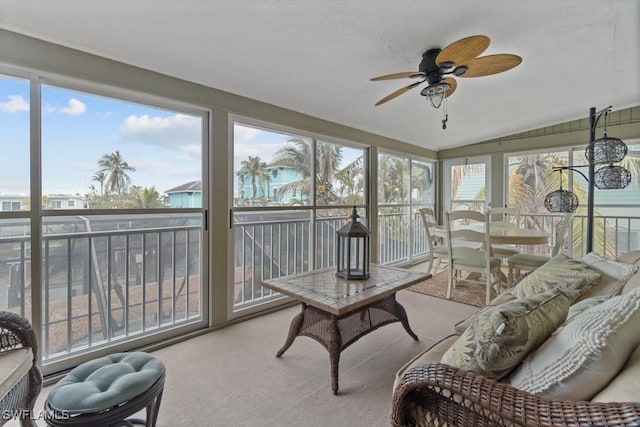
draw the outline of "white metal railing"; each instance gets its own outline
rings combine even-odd
[[[131,224],[135,221],[102,217],[93,221],[83,217],[64,220],[47,220],[45,233],[42,238],[42,287],[34,287],[42,292],[43,312],[41,353],[44,364],[93,348],[105,346],[133,336],[139,336],[201,320],[201,283],[200,260],[202,232],[200,219],[199,215],[172,216],[170,221],[157,216],[140,216],[136,227]],[[30,319],[32,284],[30,278],[30,236],[0,236],[0,293],[0,309],[14,311]]]
[[[594,220],[594,251],[608,258],[613,259],[623,253],[635,250],[640,250],[640,216],[613,216],[595,215]],[[557,225],[564,216],[560,214],[535,214],[523,213],[521,217],[527,227],[547,231],[553,236],[549,245],[527,246],[522,246],[521,250],[528,253],[537,253],[549,255],[555,243],[555,232]],[[565,240],[563,244],[563,252],[575,258],[580,258],[586,254],[586,241],[587,219],[585,215],[574,215]]]
[[[315,268],[335,266],[335,231],[345,223],[348,217],[316,218],[315,223],[315,236],[309,236],[312,225],[310,216],[307,212],[303,218],[274,220],[254,220],[234,223],[236,250],[236,278],[234,300],[234,308],[238,309],[271,300],[282,296],[260,287],[261,280],[305,271],[311,268],[310,257],[315,256]],[[391,264],[420,260],[428,255],[428,245],[419,213],[415,211],[409,215],[403,212],[387,212],[378,214],[378,263]],[[614,216],[596,216],[596,251],[613,259],[621,253],[640,249],[640,217]],[[549,255],[555,242],[555,231],[563,216],[558,214],[523,214],[522,218],[528,227],[546,231],[553,235],[549,245],[522,245],[521,250],[526,253]],[[576,258],[584,255],[586,228],[586,216],[575,215],[562,251]],[[410,234],[410,222],[414,225]]]

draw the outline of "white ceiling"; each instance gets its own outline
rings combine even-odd
[[[590,107],[603,108],[612,104],[615,110],[640,104],[640,1],[630,0],[542,0],[536,1],[478,0],[228,0],[124,0],[102,1],[76,0],[0,0],[0,27],[304,113],[435,150],[454,147],[587,116]],[[522,65],[504,73],[478,78],[458,78],[457,92],[449,98],[447,130],[441,130],[442,111],[433,109],[419,93],[423,85],[377,108],[374,102],[391,92],[414,81],[409,79],[371,82],[369,78],[383,74],[416,70],[425,50],[446,45],[467,35],[487,34],[492,43],[484,54],[511,53],[523,57]]]

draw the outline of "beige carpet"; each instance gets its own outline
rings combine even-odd
[[[482,308],[485,304],[485,288],[481,284],[469,282],[463,280],[459,280],[456,287],[452,289],[451,300],[462,303]],[[439,298],[446,299],[447,286],[448,280],[448,271],[444,270],[434,274],[432,278],[417,284],[410,288],[408,290]],[[496,296],[492,292],[492,297]]]
[[[266,427],[286,426],[307,427],[386,427],[390,425],[391,393],[395,372],[416,354],[452,332],[452,325],[477,311],[475,307],[435,298],[413,292],[400,291],[397,299],[406,309],[411,327],[421,340],[415,342],[398,323],[382,327],[357,341],[340,355],[340,395],[334,396],[331,391],[328,351],[309,337],[298,337],[281,359],[274,356],[284,342],[291,320],[299,311],[299,307],[293,307],[227,327],[153,352],[167,367],[167,377],[157,427],[189,427],[193,426],[222,427],[255,426]],[[50,386],[44,389],[36,404],[36,414],[41,410]],[[15,427],[20,424],[12,420],[6,425]],[[42,427],[46,424],[40,418],[36,425]]]

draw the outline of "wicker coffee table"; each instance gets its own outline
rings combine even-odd
[[[405,309],[396,300],[396,292],[431,277],[430,274],[415,272],[399,268],[370,264],[370,278],[366,280],[347,280],[335,277],[335,268],[312,271],[263,281],[261,285],[300,301],[303,310],[291,321],[289,333],[283,346],[275,355],[280,358],[298,336],[307,336],[319,342],[329,352],[331,368],[331,383],[334,394],[338,394],[338,368],[340,353],[350,345],[363,336],[382,326],[399,321],[410,336],[418,341],[418,338],[409,325]]]

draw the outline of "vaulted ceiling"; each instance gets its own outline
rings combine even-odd
[[[640,2],[629,0],[565,0],[561,1],[455,0],[240,0],[236,1],[162,0],[112,1],[61,0],[1,0],[0,5],[0,27],[318,117],[435,150],[459,146],[587,116],[589,108],[612,105],[615,110],[640,104]],[[475,34],[487,35],[492,43],[483,54],[510,53],[523,57],[522,65],[503,73],[479,78],[458,78],[457,91],[449,98],[447,130],[441,128],[442,110],[433,109],[420,93],[421,86],[375,108],[376,100],[414,81],[409,79],[370,82],[372,76],[417,69],[423,52]]]

